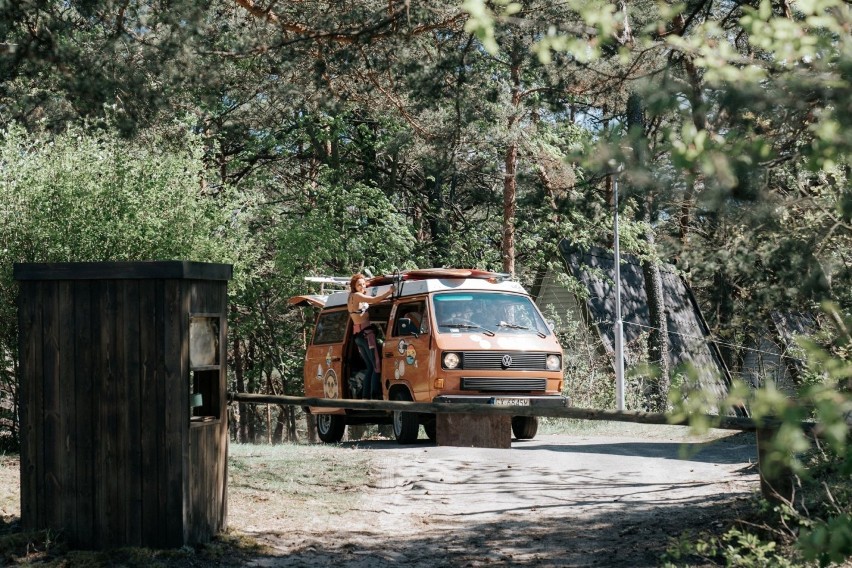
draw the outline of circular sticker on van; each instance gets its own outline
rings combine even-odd
[[[404,339],[400,339],[397,346],[398,353],[402,355],[405,354],[406,350],[408,346]]]
[[[328,369],[323,379],[323,386],[324,396],[327,398],[337,398],[338,390],[338,380],[336,374],[333,369]]]
[[[408,345],[405,354],[405,360],[408,365],[416,365],[416,358],[417,354],[415,349],[413,345]]]

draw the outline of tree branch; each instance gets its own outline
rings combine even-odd
[[[237,5],[241,6],[254,17],[276,25],[283,31],[314,39],[323,39],[342,44],[353,44],[365,37],[372,39],[391,37],[399,32],[393,29],[379,33],[375,30],[391,27],[395,23],[403,18],[409,19],[408,2],[404,2],[406,10],[393,10],[393,3],[389,3],[389,16],[373,25],[362,29],[349,32],[330,32],[313,29],[302,23],[283,21],[272,9],[274,2],[267,8],[262,8],[255,4],[253,0],[235,0]],[[466,13],[459,12],[448,18],[438,22],[417,26],[404,35],[409,36],[417,35],[437,29],[444,29],[452,26],[467,18]]]

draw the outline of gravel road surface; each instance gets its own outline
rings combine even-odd
[[[391,441],[351,442],[374,453],[375,476],[357,511],[308,518],[302,526],[251,534],[269,546],[273,553],[257,559],[252,566],[338,566],[371,568],[389,566],[593,566],[626,567],[657,566],[670,538],[687,531],[720,528],[743,508],[759,488],[754,434],[722,432],[716,441],[692,441],[683,429],[672,428],[669,436],[653,437],[541,435],[531,441],[513,441],[511,450],[435,446],[431,442],[402,447]]]

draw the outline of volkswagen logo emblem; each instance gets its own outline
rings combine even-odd
[[[502,357],[502,365],[505,369],[506,368],[510,367],[512,364],[512,357],[507,354]]]

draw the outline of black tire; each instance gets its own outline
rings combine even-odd
[[[430,417],[424,420],[423,425],[426,435],[430,441],[436,441],[436,419],[434,416],[430,416]]]
[[[419,432],[419,426],[418,414],[409,412],[393,411],[393,425],[394,435],[398,443],[403,444],[411,444],[417,441]],[[393,395],[392,400],[401,401],[410,401],[410,399],[405,391],[398,391]]]
[[[316,414],[316,425],[319,438],[326,443],[338,443],[342,440],[346,426],[344,417],[339,415],[331,414]]]
[[[526,440],[534,438],[538,429],[538,418],[534,416],[527,417],[525,416],[514,416],[511,423],[512,431],[517,440]]]

